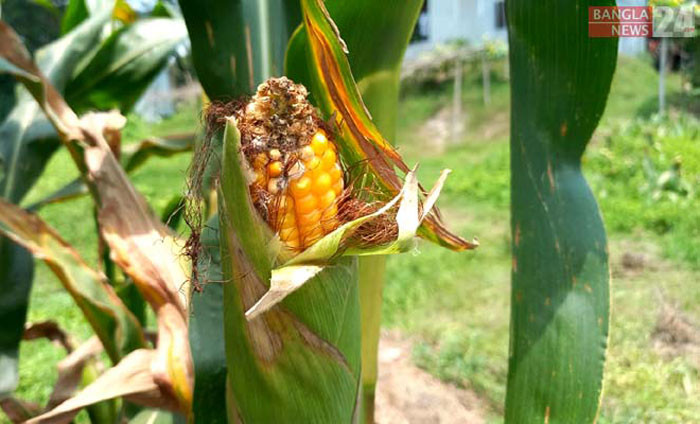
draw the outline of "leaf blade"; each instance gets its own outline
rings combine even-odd
[[[617,44],[616,39],[594,39],[588,37],[584,2],[550,2],[542,7],[533,8],[525,2],[517,0],[509,3],[508,18],[512,90],[511,173],[512,246],[513,250],[511,332],[506,411],[506,422],[594,422],[599,407],[608,330],[609,304],[609,272],[605,230],[595,199],[581,172],[581,156],[603,112],[616,62]],[[556,34],[543,24],[554,19],[563,24],[554,27]]]

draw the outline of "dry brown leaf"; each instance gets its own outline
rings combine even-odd
[[[26,323],[22,339],[28,341],[45,338],[62,347],[69,353],[75,350],[68,334],[60,328],[58,324],[54,321],[49,320],[32,323]]]
[[[0,399],[0,408],[7,416],[10,421],[15,424],[23,423],[30,418],[39,414],[43,409],[37,404],[21,400],[10,396]]]
[[[45,417],[73,416],[78,408],[109,398],[139,393],[136,401],[147,404],[152,401],[158,406],[163,403],[177,404],[181,411],[189,410],[193,383],[191,354],[189,349],[187,327],[187,315],[189,270],[187,264],[183,264],[181,250],[174,235],[152,213],[145,201],[132,185],[112,151],[108,140],[114,140],[126,121],[118,112],[90,113],[79,119],[33,62],[16,34],[7,25],[0,23],[0,56],[16,68],[14,74],[31,92],[59,133],[63,142],[81,171],[97,206],[101,235],[110,248],[112,258],[134,281],[142,294],[155,311],[159,321],[159,342],[157,351],[135,350],[87,388],[49,413]],[[128,392],[125,387],[144,390]],[[126,365],[137,368],[129,370]]]
[[[52,410],[28,421],[27,424],[62,424],[70,422],[80,410],[86,406],[100,402],[120,397],[125,397],[137,403],[149,406],[174,410],[178,410],[178,406],[170,398],[163,396],[152,375],[151,367],[156,355],[155,350],[138,349],[127,356],[116,366],[107,370],[104,374],[73,397],[62,403]]]
[[[48,403],[46,409],[49,410],[64,402],[74,395],[78,389],[82,381],[83,371],[88,362],[94,358],[97,354],[104,349],[98,338],[94,336],[81,345],[64,359],[59,362],[57,366],[58,372],[58,378]]]

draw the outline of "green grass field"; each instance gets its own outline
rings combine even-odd
[[[621,59],[606,113],[584,160],[584,170],[599,200],[609,233],[611,255],[613,312],[601,423],[653,422],[667,423],[700,421],[700,360],[700,349],[697,323],[700,316],[700,205],[696,191],[700,184],[700,122],[682,109],[687,100],[680,92],[680,76],[672,75],[668,82],[672,107],[667,119],[655,118],[657,75],[645,60]],[[500,70],[493,78],[490,106],[483,106],[479,72],[467,72],[463,97],[466,132],[456,140],[438,141],[426,121],[434,121],[451,102],[451,84],[411,91],[400,101],[398,146],[409,164],[421,162],[420,177],[429,186],[443,168],[453,169],[440,204],[448,224],[463,235],[480,237],[481,247],[475,252],[456,254],[423,243],[417,253],[389,258],[383,315],[385,327],[399,330],[415,343],[414,361],[437,377],[477,391],[496,422],[502,413],[507,371],[510,271],[508,113],[509,87]],[[28,320],[56,320],[78,340],[85,340],[91,333],[78,310],[45,265],[38,264]],[[56,377],[55,364],[64,354],[45,340],[22,344],[19,397],[40,402],[46,401]],[[88,198],[47,207],[40,213],[93,264],[97,263],[95,226]],[[189,154],[167,159],[154,159],[133,175],[134,182],[158,212],[177,194],[182,192]],[[199,125],[196,105],[190,105],[168,120],[152,127],[133,118],[124,135],[129,143],[148,135],[183,131]],[[55,157],[25,203],[39,199],[78,175],[64,151]],[[680,172],[674,171],[673,164],[680,162]]]

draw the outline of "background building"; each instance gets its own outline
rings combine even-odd
[[[421,52],[451,41],[463,40],[474,46],[480,45],[485,39],[507,41],[507,34],[505,14],[505,1],[501,0],[426,0],[417,24],[412,43],[409,47],[407,53],[407,58],[411,59]],[[646,49],[646,38],[620,38],[620,53],[626,55],[636,55],[641,53]],[[618,6],[646,6],[646,0],[618,0]]]

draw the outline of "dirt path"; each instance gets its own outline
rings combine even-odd
[[[383,333],[380,341],[379,360],[379,375],[376,398],[376,420],[378,424],[468,424],[485,422],[485,413],[482,408],[483,403],[475,393],[445,383],[413,365],[410,358],[411,352],[411,343],[402,339],[397,333]]]

